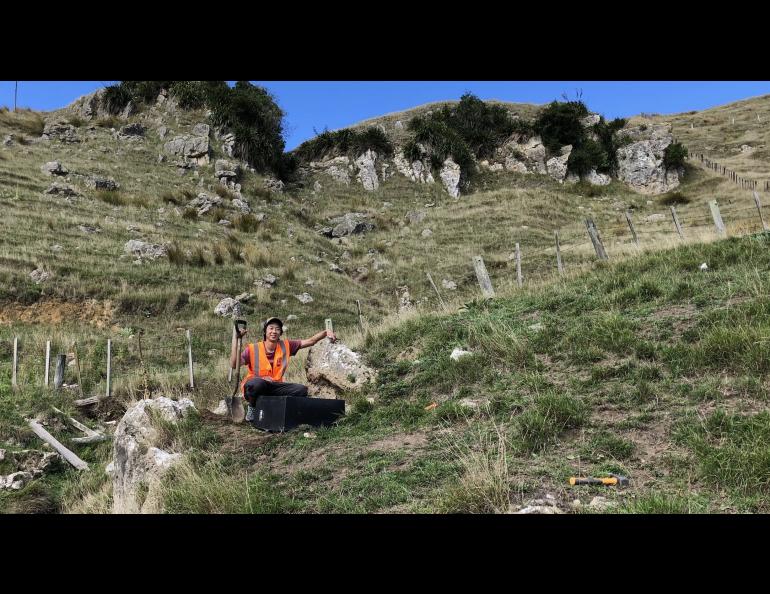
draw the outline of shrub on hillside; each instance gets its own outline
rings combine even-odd
[[[302,144],[295,152],[296,156],[305,161],[319,160],[335,156],[346,156],[355,158],[370,149],[383,156],[390,156],[394,153],[392,145],[380,128],[373,126],[359,132],[347,128],[332,132],[325,130],[312,139]]]
[[[672,143],[665,149],[663,163],[666,169],[684,167],[687,156],[687,149],[680,143]]]
[[[554,101],[539,113],[533,125],[533,129],[541,137],[543,144],[551,154],[556,154],[562,146],[568,145],[578,146],[585,137],[585,129],[580,121],[590,113],[583,101],[572,101],[560,102]]]

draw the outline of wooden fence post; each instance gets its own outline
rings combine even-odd
[[[426,275],[429,281],[437,295],[443,309],[446,311],[446,305],[443,300],[436,285],[433,280],[431,274],[428,272],[426,272]]]
[[[106,389],[106,393],[105,395],[108,399],[111,395],[111,339],[107,339],[107,366]]]
[[[12,378],[12,387],[18,387],[17,381],[18,363],[18,337],[14,337],[13,355]]]
[[[625,211],[625,216],[635,244],[636,244],[637,248],[639,244],[636,232],[630,215],[629,211]]]
[[[759,215],[762,225],[763,231],[768,231],[768,227],[765,221],[764,222],[763,214],[761,209],[761,205],[760,198],[758,194],[755,189],[753,192],[753,196]]]
[[[607,260],[608,257],[600,238],[598,230],[595,225],[594,221],[591,219],[586,219],[585,222],[589,235],[595,249],[597,257],[602,260]]]
[[[365,334],[365,329],[364,324],[361,307],[360,300],[356,300],[358,313],[359,323],[361,330],[361,332]]]
[[[554,231],[555,237],[556,249],[557,265],[558,271],[562,276],[564,273],[561,255],[560,248],[559,236],[558,231]]]
[[[50,356],[50,352],[51,342],[49,339],[46,343],[45,367],[44,384],[47,388],[49,385],[49,378]]]
[[[521,255],[520,244],[516,242],[515,247],[515,256],[516,264],[517,284],[520,289],[523,284],[523,280],[521,272]]]
[[[236,329],[234,325],[232,331],[231,349],[231,353],[236,351],[237,347],[237,340]],[[228,379],[228,383],[232,382],[233,370],[232,366],[229,366]],[[236,356],[239,357],[241,356],[241,353],[237,353]]]
[[[191,331],[187,328],[186,333],[188,352],[189,380],[190,378],[190,390],[194,389],[194,382],[193,363],[192,350],[191,335]]]
[[[712,200],[709,204],[713,220],[716,227],[718,233],[722,235],[726,235],[726,229],[721,216],[718,205],[716,200]]]
[[[65,367],[66,365],[66,354],[58,354],[54,380],[54,389],[59,390],[63,384]]]
[[[77,344],[75,341],[73,344],[73,352],[78,382],[79,391],[82,399],[84,396],[81,373],[78,354],[77,349]]]
[[[325,319],[325,329],[328,331],[333,333],[334,332],[333,328],[333,324],[332,319]]]
[[[485,265],[481,256],[473,256],[473,262],[475,271],[483,296],[489,298],[494,297],[494,292],[491,281],[486,269]]]
[[[684,239],[682,229],[674,206],[672,205],[670,208],[675,227],[680,239]]]

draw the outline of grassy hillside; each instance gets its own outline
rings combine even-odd
[[[184,176],[158,159],[163,143],[152,126],[142,142],[115,140],[109,126],[126,122],[75,123],[84,142],[74,145],[30,142],[43,130],[39,114],[1,112],[0,139],[12,132],[22,142],[0,150],[0,206],[3,212],[0,242],[0,443],[37,447],[40,443],[24,426],[25,415],[47,416],[64,443],[71,435],[51,411],[52,404],[81,418],[68,397],[50,395],[40,387],[45,340],[53,340],[55,352],[67,352],[76,341],[87,395],[104,390],[105,338],[114,340],[114,400],[91,413],[90,424],[119,419],[127,403],[147,393],[186,394],[184,329],[193,331],[197,378],[194,399],[201,410],[224,395],[230,326],[212,313],[220,298],[250,291],[256,296],[245,311],[252,325],[270,315],[295,315],[286,332],[292,339],[311,335],[331,316],[339,335],[381,370],[380,383],[365,394],[351,396],[352,409],[341,425],[305,440],[301,433],[266,437],[202,414],[168,437],[190,453],[188,463],[167,480],[167,508],[172,511],[501,511],[548,491],[568,507],[576,493],[564,485],[569,474],[616,470],[633,477],[632,487],[617,494],[620,509],[635,511],[764,510],[761,449],[766,433],[763,305],[765,298],[766,234],[702,245],[714,239],[706,202],[717,198],[730,235],[759,230],[751,194],[693,165],[677,194],[654,198],[636,194],[617,182],[605,188],[561,185],[544,176],[484,173],[477,192],[454,201],[436,186],[417,186],[396,175],[372,193],[319,178],[320,192],[310,182],[279,195],[264,189],[261,176],[246,173],[242,190],[253,211],[265,213],[264,222],[236,219],[224,210],[196,218],[184,209],[202,177],[214,193],[213,164]],[[76,450],[95,470],[78,478],[71,469],[35,482],[22,492],[0,494],[2,511],[105,511],[110,489],[102,470],[110,458],[109,443]],[[55,158],[73,173],[110,175],[122,185],[118,193],[94,192],[73,178],[83,196],[69,201],[42,193],[52,181],[39,167]],[[332,217],[351,211],[372,213],[376,231],[335,242],[315,232]],[[137,264],[122,251],[129,238],[170,244],[175,258]],[[685,136],[691,114],[665,118],[685,145],[724,161],[734,139],[729,136],[709,150]],[[482,254],[500,298],[482,303],[470,258]],[[582,220],[589,215],[597,222],[611,261],[598,266]],[[21,392],[10,392],[10,349],[14,335],[22,339]],[[166,123],[175,135],[203,120],[203,113],[181,112]],[[511,254],[517,241],[522,247],[525,288],[518,291]],[[568,278],[557,281],[553,232],[559,231]],[[413,313],[398,315],[398,288],[407,286],[418,307]],[[735,104],[736,124],[749,125],[743,103],[764,109],[767,98]],[[676,203],[686,240],[676,239],[667,204]],[[623,212],[631,207],[642,249],[633,246]],[[304,353],[292,360],[289,381],[304,381]],[[367,339],[357,329],[356,300],[360,300],[371,331]],[[424,273],[431,272],[449,306],[444,314]],[[256,288],[253,282],[269,271],[280,279],[273,289]],[[478,353],[455,364],[447,356],[458,345]],[[53,276],[38,286],[28,274],[40,266]],[[308,291],[315,301],[303,306],[294,295]],[[476,410],[460,405],[463,397],[482,401]],[[427,215],[420,223],[409,223],[407,212]],[[216,224],[223,215],[235,219],[232,228]],[[454,280],[457,291],[443,290],[441,279]],[[665,215],[662,221],[644,222],[652,213]],[[141,331],[144,367],[137,351]],[[696,269],[705,260],[710,272]]]

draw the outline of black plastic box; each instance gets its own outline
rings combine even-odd
[[[255,404],[256,414],[252,424],[259,429],[274,432],[284,432],[303,424],[314,426],[329,426],[345,413],[345,401],[340,399],[330,399],[287,396],[273,396],[263,395],[258,397]]]

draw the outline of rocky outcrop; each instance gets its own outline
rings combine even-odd
[[[327,338],[312,346],[308,355],[305,367],[309,384],[308,389],[311,396],[325,398],[339,398],[347,391],[358,390],[366,383],[375,380],[375,372],[361,361],[359,355],[340,342],[332,343]]]
[[[280,180],[273,178],[267,177],[269,178],[265,178],[263,183],[265,188],[272,192],[282,193],[284,188],[284,182]]]
[[[572,145],[567,145],[561,148],[559,157],[555,156],[549,159],[546,164],[548,175],[552,178],[558,181],[563,181],[567,174],[567,163],[572,150]]]
[[[311,170],[327,175],[337,182],[349,185],[353,166],[347,156],[342,156],[322,161],[312,161],[308,164]]]
[[[222,198],[217,195],[209,194],[205,192],[200,192],[197,197],[189,202],[187,207],[196,209],[199,217],[205,214],[215,206],[222,204]]]
[[[454,162],[451,158],[447,158],[444,162],[439,175],[441,182],[448,194],[454,198],[458,198],[460,196],[460,192],[459,188],[461,176],[461,170],[459,165]]]
[[[229,181],[236,182],[240,174],[240,165],[237,163],[222,159],[218,159],[215,163],[215,176],[221,181],[223,178]]]
[[[53,121],[45,124],[41,139],[47,141],[57,140],[66,143],[78,143],[80,140],[77,134],[75,127],[71,124],[61,121]]]
[[[177,402],[165,397],[154,399],[143,399],[129,408],[117,426],[114,438],[113,461],[108,468],[113,476],[113,513],[156,513],[161,511],[157,495],[158,481],[169,468],[181,459],[181,453],[170,453],[158,447],[161,443],[161,433],[156,427],[152,416],[156,416],[166,422],[175,424],[196,409],[190,399],[183,399]]]
[[[140,260],[154,260],[161,257],[165,257],[167,253],[166,247],[162,245],[157,245],[133,239],[127,242],[124,246],[124,252]]]
[[[589,173],[583,176],[582,179],[593,185],[603,186],[611,184],[611,178],[608,174],[599,173],[593,168]]]
[[[393,159],[396,170],[413,182],[420,183],[434,183],[434,179],[432,175],[430,166],[428,162],[423,160],[417,160],[410,162],[403,156],[402,152],[399,148],[396,152]]]
[[[194,135],[183,135],[175,137],[164,144],[164,151],[169,154],[181,157],[185,163],[197,165],[207,165],[210,161],[209,153],[210,147],[208,132],[209,127],[204,124],[199,124],[194,127]]]
[[[545,160],[546,154],[546,150],[540,137],[536,136],[524,139],[520,135],[515,134],[496,151],[497,160],[503,162],[506,170],[522,173],[534,173],[545,174],[547,171]]]
[[[379,180],[375,166],[378,154],[370,149],[356,159],[355,164],[358,169],[357,178],[362,184],[365,190],[370,191],[376,190],[379,186]]]
[[[106,90],[102,88],[90,94],[82,96],[69,105],[67,109],[76,115],[89,120],[99,117],[105,117],[110,115],[102,105],[102,98]]]
[[[628,138],[631,142],[617,150],[618,170],[618,178],[637,192],[648,195],[655,195],[667,192],[679,186],[680,178],[683,172],[676,169],[667,170],[663,163],[665,149],[672,143],[673,139],[669,125],[640,126],[621,130],[617,133],[619,138]]]

